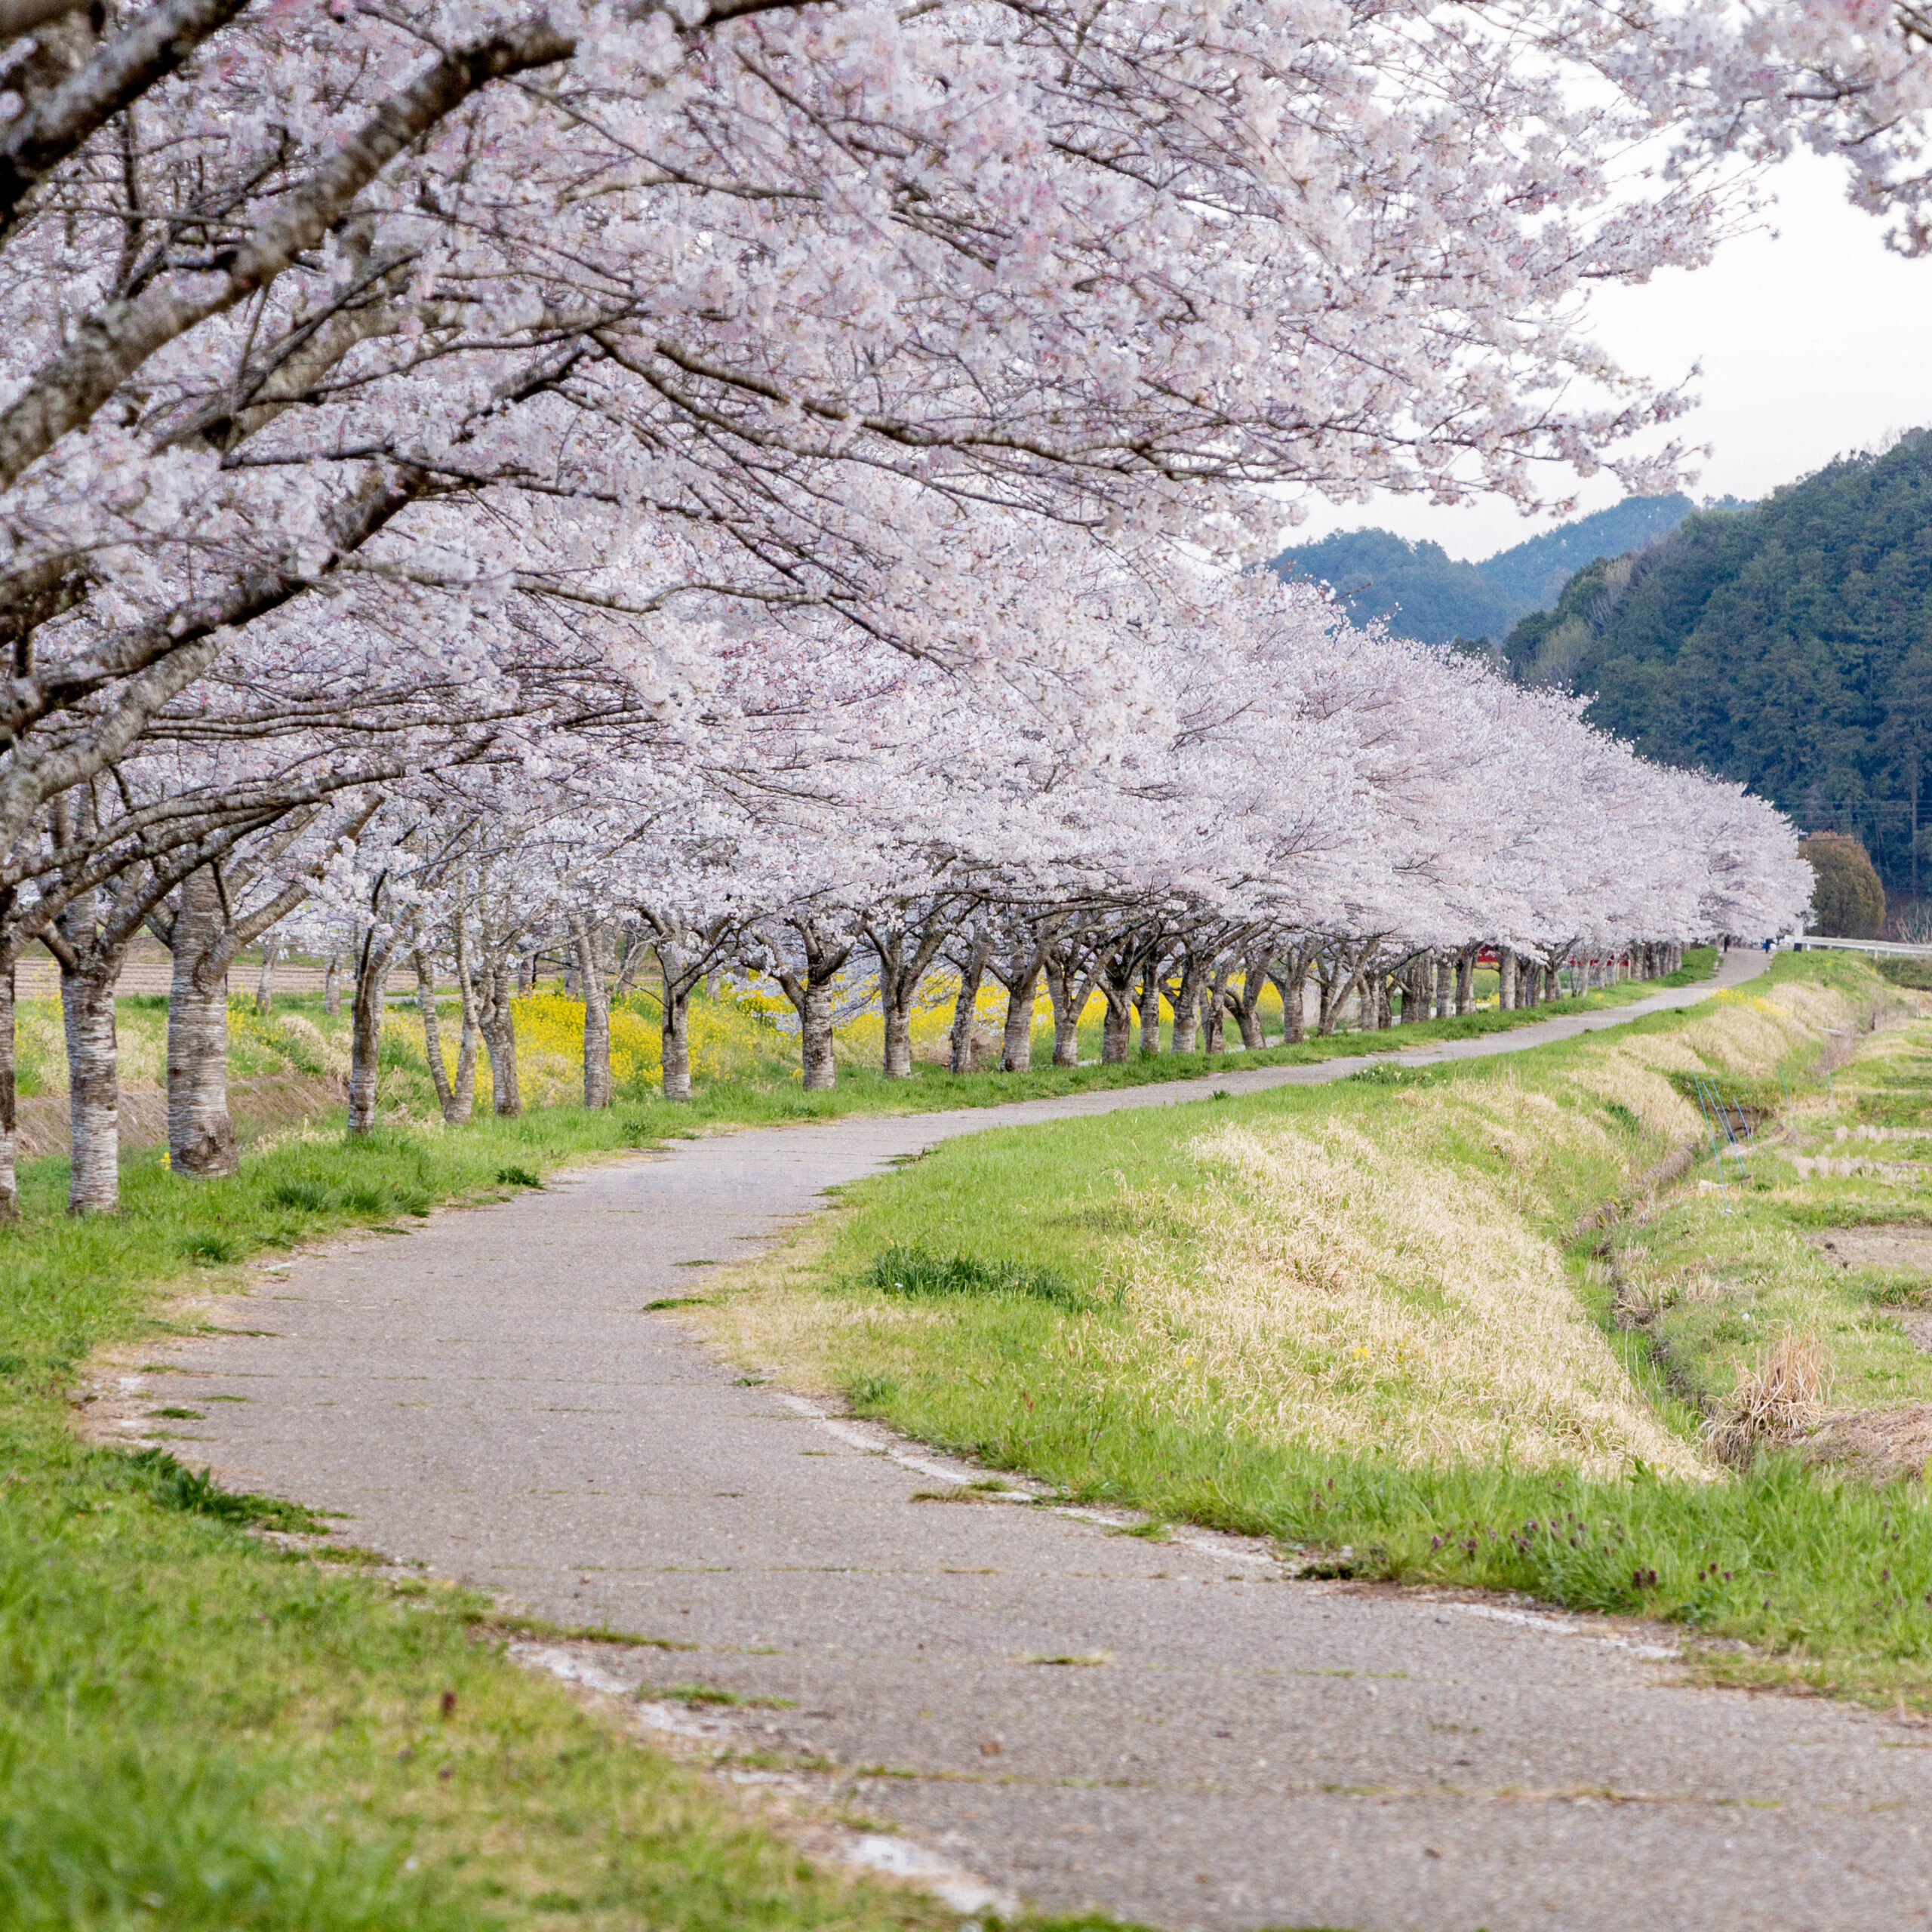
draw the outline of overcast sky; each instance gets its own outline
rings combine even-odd
[[[1872,447],[1887,432],[1932,423],[1932,260],[1906,262],[1884,248],[1880,223],[1846,202],[1841,171],[1808,156],[1786,165],[1773,180],[1779,201],[1767,217],[1775,232],[1753,233],[1727,243],[1709,269],[1664,272],[1644,287],[1600,291],[1595,302],[1598,340],[1626,366],[1662,381],[1678,379],[1700,362],[1704,374],[1692,386],[1703,403],[1675,431],[1687,445],[1712,445],[1691,494],[1757,498],[1849,451]],[[1383,498],[1368,505],[1312,505],[1309,520],[1283,540],[1307,541],[1334,531],[1372,525],[1438,542],[1453,556],[1479,560],[1562,519],[1522,518],[1512,506],[1493,499],[1449,510],[1415,499]],[[1614,503],[1622,493],[1614,478],[1604,475],[1580,487],[1579,513]]]

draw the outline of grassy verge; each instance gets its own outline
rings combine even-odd
[[[1665,1617],[1755,1647],[1711,1654],[1720,1670],[1932,1705],[1932,1517],[1919,1486],[1821,1480],[1789,1454],[1763,1454],[1742,1474],[1717,1466],[1702,1447],[1700,1411],[1647,1328],[1620,1324],[1598,1208],[1617,1201],[1641,1224],[1647,1174],[1703,1132],[1697,1080],[1810,1105],[1825,1027],[1855,1026],[1878,984],[1862,964],[1809,955],[1781,960],[1766,988],[1492,1063],[1398,1074],[956,1140],[900,1173],[847,1189],[838,1211],[782,1256],[747,1269],[704,1321],[728,1345],[921,1436],[1048,1479],[1071,1496],[1283,1540],[1334,1572],[1513,1589],[1579,1608]],[[1882,1375],[1889,1398],[1932,1388],[1924,1361],[1894,1349]],[[1924,1212],[1923,1178],[1897,1181],[1894,1212]],[[1709,1155],[1681,1183],[1693,1201],[1717,1185]]]
[[[57,1176],[31,1174],[45,1219],[0,1241],[0,1923],[22,1927],[441,1928],[537,1926],[890,1928],[951,1923],[950,1916],[906,1894],[818,1872],[697,1777],[582,1713],[565,1693],[506,1663],[480,1601],[417,1584],[393,1588],[263,1543],[255,1527],[315,1528],[286,1506],[227,1497],[176,1468],[80,1444],[66,1426],[72,1370],[94,1345],[143,1331],[155,1284],[334,1229],[424,1213],[440,1198],[500,1193],[498,1174],[610,1140],[612,1125],[536,1118],[440,1136],[392,1131],[361,1146],[300,1140],[252,1158],[238,1179],[188,1189],[148,1159],[131,1166],[123,1216],[77,1226],[56,1217]]]
[[[1487,1016],[1257,1055],[1168,1057],[1122,1066],[898,1083],[848,1074],[834,1094],[807,1096],[783,1079],[712,1080],[688,1109],[637,1097],[602,1115],[560,1106],[449,1131],[430,1120],[427,1070],[403,1025],[385,1044],[386,1128],[355,1144],[320,1123],[263,1141],[234,1179],[194,1185],[169,1174],[153,1151],[128,1158],[121,1215],[77,1223],[62,1215],[66,1164],[45,1160],[22,1170],[26,1223],[0,1238],[0,1922],[30,1927],[417,1928],[555,1926],[888,1928],[948,1921],[916,1897],[818,1872],[685,1770],[613,1733],[506,1662],[483,1604],[448,1591],[387,1585],[265,1543],[258,1529],[305,1526],[286,1506],[225,1497],[175,1468],[80,1444],[67,1426],[75,1371],[91,1352],[168,1326],[155,1312],[171,1285],[218,1289],[248,1259],[348,1229],[402,1223],[446,1201],[494,1198],[568,1161],[720,1126],[858,1112],[974,1105],[1463,1036],[1543,1016]],[[313,1001],[281,1001],[269,1022],[238,1018],[238,1072],[337,1071],[341,1042]],[[125,1035],[152,1060],[162,1043],[159,1003],[126,1001]],[[38,1083],[57,1089],[60,1070],[51,1033],[33,1066]]]
[[[1644,1225],[1615,1230],[1606,1247],[1617,1302],[1624,1316],[1651,1335],[1675,1386],[1707,1414],[1719,1413],[1777,1337],[1801,1340],[1820,1370],[1819,1400],[1850,1416],[1884,1415],[1932,1401],[1932,1358],[1900,1319],[1928,1306],[1932,1248],[1928,1181],[1932,1180],[1932,1026],[1920,1021],[1874,1035],[1824,1082],[1813,1059],[1803,1088],[1792,1092],[1788,1067],[1776,1081],[1727,1078],[1706,1081],[1701,1115],[1709,1149],[1695,1185],[1681,1190]]]

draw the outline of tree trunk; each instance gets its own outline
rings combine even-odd
[[[1009,1072],[1030,1071],[1033,1019],[1040,968],[1036,964],[1033,970],[1008,986],[1008,1001],[1003,1031],[1001,1070]]]
[[[1517,957],[1513,949],[1500,945],[1497,949],[1499,977],[1498,1005],[1500,1011],[1514,1010],[1518,1004],[1518,971]]]
[[[451,1111],[447,1117],[451,1124],[466,1124],[473,1116],[475,1063],[479,1031],[475,989],[468,956],[466,918],[460,909],[454,923],[457,977],[460,1012],[460,1028],[457,1065],[452,1088]]]
[[[1466,1016],[1475,1011],[1474,977],[1478,947],[1472,944],[1462,948],[1456,960],[1455,1011],[1459,1017]]]
[[[1229,1003],[1227,989],[1228,971],[1224,968],[1211,977],[1201,992],[1200,1005],[1204,1052],[1211,1056],[1223,1053],[1225,1043],[1225,1017]]]
[[[881,932],[867,927],[867,939],[878,964],[878,982],[882,1021],[882,1075],[889,1080],[912,1078],[911,1004],[916,994],[916,982],[909,985],[906,958],[906,932],[892,927]]]
[[[1208,977],[1208,968],[1186,953],[1183,954],[1181,975],[1178,983],[1166,986],[1173,1014],[1171,1050],[1174,1054],[1192,1054],[1197,1048],[1202,997]]]
[[[894,989],[894,996],[888,996],[884,980],[881,981],[884,1023],[882,1070],[885,1078],[894,1079],[910,1079],[913,1075],[911,1006]]]
[[[1091,983],[1076,981],[1066,961],[1050,956],[1044,967],[1052,1011],[1054,1032],[1053,1065],[1057,1067],[1075,1066],[1078,1062],[1078,1028],[1081,1011],[1091,992]]]
[[[394,943],[379,943],[372,928],[361,949],[352,1001],[352,1042],[347,1130],[356,1136],[371,1131],[375,1125],[379,1088],[380,1036],[384,991]]]
[[[1281,998],[1284,1011],[1284,1045],[1301,1044],[1305,1036],[1306,968],[1299,957],[1286,971],[1271,967],[1268,974]]]
[[[325,965],[323,994],[323,1007],[325,1014],[332,1017],[339,1016],[340,1003],[340,952],[331,950],[327,956]]]
[[[1388,1030],[1394,1024],[1391,977],[1379,971],[1374,977],[1376,1016],[1375,1024],[1377,1030]]]
[[[585,1011],[583,1062],[583,1103],[586,1109],[608,1109],[612,1104],[613,1086],[608,990],[596,952],[594,929],[587,920],[573,921],[572,938],[577,976],[580,981]]]
[[[1266,1043],[1259,1008],[1261,994],[1267,983],[1264,968],[1251,958],[1245,967],[1241,991],[1232,1003],[1238,1026],[1244,1048],[1251,1052],[1263,1050]]]
[[[1142,972],[1137,1002],[1139,1029],[1139,1053],[1142,1057],[1158,1057],[1161,1051],[1160,1011],[1161,1002],[1161,977],[1156,959],[1150,954]]]
[[[500,1118],[517,1117],[522,1111],[517,1062],[512,1004],[513,989],[519,977],[519,970],[506,962],[494,968],[491,973],[488,993],[481,1014],[484,1041],[491,1063],[494,1112]]]
[[[443,1060],[433,973],[423,951],[417,948],[411,955],[417,980],[417,997],[424,1032],[426,1057],[441,1115],[447,1123],[455,1121],[455,1094]]]
[[[1103,1064],[1123,1063],[1129,1056],[1134,1013],[1133,994],[1134,971],[1134,957],[1128,944],[1124,941],[1109,953],[1103,963],[1098,984],[1107,1004],[1103,1027],[1102,1061]]]
[[[799,1008],[801,1029],[801,1057],[804,1088],[808,1091],[832,1090],[836,1084],[832,984],[829,980],[818,983],[806,983]]]
[[[16,1045],[16,974],[11,963],[0,974],[0,1225],[17,1222],[20,1217],[17,1169]]]
[[[976,931],[961,968],[961,984],[956,1000],[950,1040],[950,1072],[956,1076],[970,1072],[971,1038],[977,1023],[977,1001],[991,950],[991,935],[984,930]]]
[[[691,1097],[691,1072],[688,1036],[688,1008],[692,987],[683,985],[674,992],[672,974],[666,971],[661,1009],[661,1088],[663,1098],[668,1102],[688,1103]]]
[[[71,1167],[68,1212],[75,1217],[115,1211],[118,1207],[118,1069],[112,974],[99,971],[72,974],[63,969],[61,977],[63,1023],[69,1064]]]
[[[1336,1026],[1340,997],[1338,977],[1331,966],[1318,972],[1318,1037],[1331,1037]]]
[[[233,1174],[239,1164],[226,1092],[227,991],[223,952],[223,924],[219,891],[211,869],[203,868],[183,881],[170,937],[172,968],[168,1014],[166,1069],[170,1168],[178,1174],[211,1177]]]
[[[268,1017],[272,1011],[274,971],[278,949],[265,943],[255,996],[255,1011],[258,1017]]]

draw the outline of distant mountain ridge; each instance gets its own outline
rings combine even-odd
[[[1521,618],[1554,605],[1571,576],[1595,558],[1619,557],[1669,535],[1699,507],[1681,492],[1668,497],[1631,498],[1527,540],[1476,564],[1451,558],[1433,541],[1410,542],[1383,529],[1363,528],[1284,550],[1270,565],[1283,577],[1300,574],[1329,584],[1356,623],[1384,618],[1395,633],[1435,645],[1488,639],[1497,645]],[[1742,507],[1729,498],[1715,507]]]
[[[1839,831],[1861,838],[1888,887],[1914,891],[1932,881],[1932,430],[1919,429],[1881,453],[1849,456],[1774,492],[1759,505],[1730,513],[1700,512],[1636,555],[1588,563],[1564,587],[1555,607],[1526,616],[1506,638],[1503,656],[1514,677],[1594,694],[1588,716],[1648,756],[1740,780],[1792,814],[1807,832]]]

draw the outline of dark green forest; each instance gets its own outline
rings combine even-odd
[[[1501,639],[1524,614],[1554,604],[1571,574],[1595,558],[1617,556],[1666,535],[1696,509],[1690,497],[1681,494],[1655,498],[1633,497],[1512,546],[1477,564],[1451,559],[1436,543],[1407,541],[1386,531],[1366,528],[1283,552],[1271,565],[1282,577],[1303,574],[1330,584],[1356,623],[1386,617],[1397,634],[1433,644]]]
[[[1666,538],[1635,555],[1592,562],[1570,580],[1553,609],[1531,614],[1509,633],[1504,652],[1514,675],[1596,694],[1588,715],[1648,755],[1739,778],[1774,800],[1809,831],[1837,830],[1863,838],[1888,887],[1910,891],[1932,881],[1932,800],[1920,795],[1932,739],[1932,432],[1919,431],[1881,455],[1854,455],[1778,491],[1753,509],[1694,513]]]

